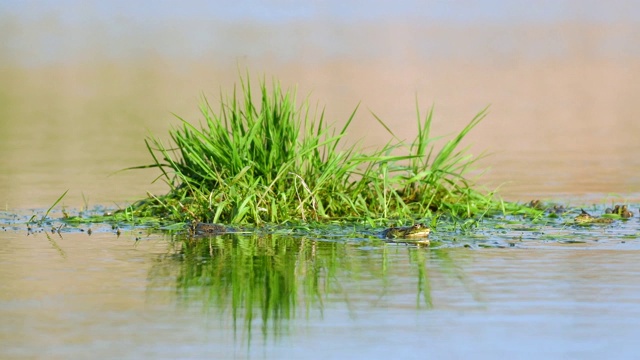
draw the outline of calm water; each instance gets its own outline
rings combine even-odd
[[[203,94],[215,104],[219,91],[228,92],[246,66],[255,77],[276,78],[325,110],[329,120],[340,126],[359,102],[361,106],[347,142],[379,147],[391,138],[368,112],[384,118],[399,138],[411,139],[415,130],[415,99],[423,110],[435,104],[434,134],[451,134],[462,128],[479,110],[491,104],[490,116],[471,133],[467,142],[472,154],[490,153],[478,163],[479,184],[517,202],[545,197],[601,212],[606,204],[640,202],[640,108],[636,105],[640,91],[639,7],[636,1],[593,2],[573,1],[544,2],[536,9],[515,2],[487,1],[444,5],[405,0],[392,7],[383,3],[333,2],[294,4],[251,2],[238,5],[191,2],[179,10],[167,3],[142,6],[139,2],[77,3],[1,1],[0,6],[0,206],[0,333],[0,358],[389,358],[502,358],[633,358],[637,352],[637,320],[640,310],[638,205],[631,206],[637,217],[602,228],[575,228],[557,223],[524,228],[518,223],[465,234],[434,233],[446,246],[438,250],[386,245],[372,239],[347,237],[332,239],[277,236],[209,239],[191,249],[178,237],[126,228],[119,237],[108,227],[94,226],[92,235],[67,227],[59,234],[28,232],[24,223],[32,213],[42,214],[66,189],[70,190],[60,206],[72,211],[102,205],[115,209],[151,193],[166,192],[155,171],[117,172],[124,168],[150,163],[143,140],[149,133],[162,136],[179,123],[171,112],[198,123],[197,104]]]
[[[266,236],[228,236],[200,239],[198,245],[185,248],[179,236],[151,234],[141,230],[126,230],[118,237],[109,227],[93,226],[93,235],[68,227],[60,235],[37,231],[28,235],[25,227],[1,232],[0,313],[3,320],[0,330],[3,358],[163,358],[388,358],[463,358],[472,357],[547,358],[632,358],[636,355],[640,304],[638,221],[633,220],[603,228],[541,227],[536,231],[504,230],[472,236],[433,234],[447,247],[430,249],[391,245],[372,239],[347,237],[331,242],[306,237]],[[559,243],[567,232],[581,243]]]

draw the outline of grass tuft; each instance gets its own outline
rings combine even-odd
[[[327,123],[323,113],[312,113],[306,101],[297,106],[295,91],[283,90],[277,81],[268,87],[264,80],[259,83],[258,97],[254,97],[249,76],[240,79],[240,88],[235,88],[230,96],[220,97],[220,111],[216,113],[205,98],[201,106],[202,122],[196,126],[181,118],[181,126],[170,131],[171,145],[165,145],[158,137],[150,137],[145,141],[154,163],[136,168],[159,168],[161,177],[171,188],[165,196],[152,196],[129,207],[126,211],[134,216],[160,216],[176,221],[196,220],[229,223],[281,223],[293,220],[314,221],[332,220],[425,218],[436,212],[443,212],[456,217],[469,217],[499,209],[503,204],[495,201],[492,196],[475,191],[464,174],[476,160],[459,146],[462,140],[486,115],[487,109],[482,110],[455,136],[438,149],[434,146],[438,138],[431,137],[432,108],[422,118],[418,109],[416,138],[409,144],[399,141],[384,122],[374,114],[375,119],[396,139],[377,150],[367,154],[355,145],[347,146],[342,142],[357,111],[357,106],[339,131]]]

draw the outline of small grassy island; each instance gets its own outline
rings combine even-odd
[[[323,113],[312,113],[307,101],[297,106],[295,91],[284,91],[275,80],[270,88],[263,80],[259,85],[259,101],[254,98],[250,78],[246,76],[240,80],[240,90],[235,89],[230,96],[221,96],[219,113],[215,114],[206,98],[200,108],[204,119],[199,128],[181,118],[182,126],[170,131],[172,145],[165,145],[157,136],[145,140],[154,163],[133,168],[159,168],[161,178],[171,187],[168,194],[141,200],[118,212],[115,216],[146,218],[158,217],[175,222],[197,221],[236,224],[284,223],[291,221],[352,221],[392,219],[409,220],[431,217],[437,213],[466,218],[483,215],[494,210],[504,212],[509,205],[494,199],[493,194],[484,194],[474,189],[464,175],[475,159],[459,147],[462,140],[486,115],[486,109],[477,114],[462,130],[439,149],[434,148],[437,138],[431,135],[432,109],[422,116],[418,108],[416,138],[409,144],[398,140],[386,124],[373,113],[374,118],[396,139],[373,152],[364,152],[355,145],[347,146],[341,144],[356,113],[357,107],[341,129],[337,130],[326,121]]]

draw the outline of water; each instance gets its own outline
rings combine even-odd
[[[637,352],[638,284],[638,203],[640,199],[640,151],[637,98],[640,74],[637,4],[633,1],[586,3],[582,1],[544,2],[535,9],[515,2],[485,1],[463,6],[405,1],[394,6],[354,2],[315,4],[250,3],[243,5],[192,2],[178,10],[163,3],[144,7],[124,1],[106,8],[98,3],[4,2],[0,11],[0,206],[0,318],[0,358],[389,358],[502,358],[633,358]],[[40,216],[65,190],[70,189],[55,213],[104,206],[117,209],[150,193],[165,193],[166,185],[154,182],[156,170],[116,172],[150,162],[143,140],[149,133],[161,136],[178,123],[172,112],[198,123],[198,97],[205,94],[214,104],[220,90],[227,93],[246,66],[255,77],[275,77],[326,109],[327,119],[341,125],[360,101],[361,107],[347,141],[376,147],[392,138],[368,113],[369,109],[385,120],[400,139],[411,139],[415,130],[415,98],[423,109],[435,104],[434,135],[456,133],[480,110],[491,103],[490,116],[471,133],[467,142],[473,154],[491,153],[477,164],[485,172],[478,184],[499,190],[506,199],[527,202],[536,198],[549,198],[600,213],[605,205],[629,202],[637,217],[602,227],[578,228],[561,223],[492,225],[466,234],[433,232],[444,247],[428,249],[387,245],[367,237],[224,237],[205,241],[187,253],[179,237],[123,227],[120,237],[109,226],[63,228],[61,234],[27,230],[24,223],[33,212]],[[18,225],[8,213],[19,213]]]
[[[123,358],[324,358],[328,357],[379,358],[393,356],[405,358],[444,357],[451,358],[504,356],[522,358],[632,358],[636,354],[637,318],[640,314],[637,296],[640,286],[635,280],[640,269],[637,219],[605,228],[570,228],[584,243],[564,244],[547,240],[524,240],[512,248],[461,247],[430,249],[385,244],[378,240],[351,237],[332,242],[281,236],[225,236],[200,239],[197,245],[185,248],[180,236],[155,234],[140,230],[123,230],[119,237],[110,227],[93,225],[93,234],[69,228],[59,234],[36,231],[28,235],[25,228],[2,231],[0,298],[2,358],[84,358],[88,357]],[[440,233],[434,238],[451,245],[451,235]],[[502,231],[502,237],[514,239],[523,232]],[[553,237],[555,226],[541,229]],[[634,236],[614,235],[615,228]],[[466,238],[473,245],[483,241]],[[486,243],[498,241],[494,235]]]

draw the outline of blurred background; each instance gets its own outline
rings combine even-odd
[[[167,131],[179,123],[172,113],[198,123],[198,105],[204,95],[216,106],[219,94],[230,92],[240,73],[248,70],[253,78],[279,79],[284,87],[297,88],[299,98],[326,110],[327,118],[340,126],[359,103],[361,106],[347,142],[361,141],[364,146],[381,146],[392,138],[369,113],[377,113],[401,139],[412,139],[416,128],[416,100],[423,112],[435,105],[434,135],[452,135],[464,127],[480,110],[490,105],[490,114],[470,135],[466,143],[473,155],[490,154],[479,162],[473,176],[480,185],[498,190],[508,200],[528,201],[535,198],[589,202],[640,201],[640,1],[410,1],[132,1],[35,1],[1,0],[0,5],[0,204],[6,210],[49,207],[66,189],[65,206],[122,205],[146,196],[146,192],[165,193],[167,186],[154,181],[158,170],[116,172],[124,168],[151,163],[143,139],[152,133],[168,140]]]

